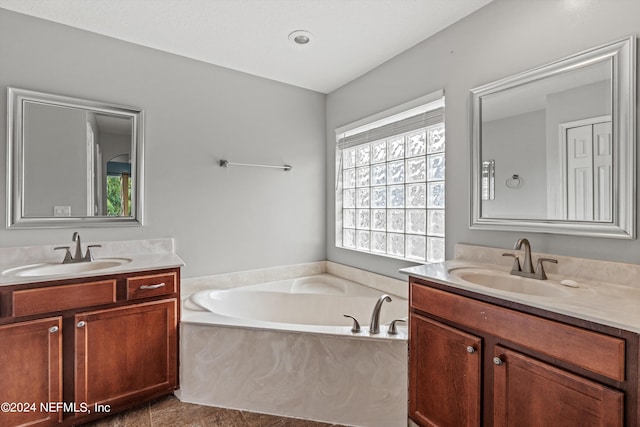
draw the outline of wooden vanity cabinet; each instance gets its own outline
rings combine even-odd
[[[51,408],[47,411],[41,411],[40,402],[62,402],[62,317],[51,317],[0,326],[0,402],[3,406],[0,412],[0,426],[16,426],[20,425],[39,426],[58,425],[62,420],[62,408]]]
[[[640,426],[638,410],[638,335],[628,332],[460,290],[412,277],[410,281],[409,397],[409,417],[420,426],[564,426]]]
[[[90,407],[101,405],[117,406],[124,404],[134,396],[161,392],[175,388],[177,371],[175,370],[177,353],[176,326],[177,300],[163,300],[77,314],[74,319],[76,348],[75,355],[75,402],[84,402]]]
[[[417,314],[410,313],[410,383],[409,410],[414,420],[425,426],[443,426],[447,425],[463,427],[479,426],[481,411],[481,358],[482,340],[477,337]]]
[[[154,271],[0,287],[0,402],[15,402],[17,413],[0,411],[0,426],[65,426],[79,424],[118,412],[144,402],[172,393],[178,386],[179,268]],[[24,411],[25,403],[36,404]]]
[[[530,425],[535,426],[624,426],[623,406],[624,402],[624,394],[619,391],[539,361],[520,353],[496,345],[494,353],[495,361],[500,364],[494,367],[493,376],[494,426]]]

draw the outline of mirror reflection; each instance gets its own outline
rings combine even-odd
[[[635,238],[635,36],[594,48],[546,65],[478,87],[471,91],[472,174],[471,228],[544,232],[624,238]]]
[[[141,110],[55,95],[10,88],[10,122],[13,126],[9,150],[12,158],[9,180],[12,180],[10,201],[12,205],[10,226],[55,226],[100,223],[139,224],[141,211],[140,195],[141,185]]]
[[[483,197],[481,212],[482,217],[568,220],[585,221],[612,221],[612,170],[613,164],[611,122],[612,83],[611,76],[611,60],[549,77],[510,89],[481,97],[482,122],[481,127],[482,163],[493,162],[492,197]]]

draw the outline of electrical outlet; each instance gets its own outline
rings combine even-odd
[[[53,213],[54,213],[54,217],[66,217],[71,216],[71,206],[54,206]]]

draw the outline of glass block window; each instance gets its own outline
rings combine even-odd
[[[420,262],[439,262],[444,260],[445,214],[445,133],[442,108],[425,116],[421,115],[422,122],[412,117],[407,126],[394,126],[397,132],[368,130],[366,135],[356,135],[350,139],[338,137],[336,201],[336,238],[337,246],[348,249]],[[387,133],[385,137],[371,138]]]

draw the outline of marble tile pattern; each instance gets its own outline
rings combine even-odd
[[[94,248],[92,252],[96,258],[120,257],[124,255],[131,256],[136,255],[151,254],[174,253],[174,242],[172,238],[164,238],[162,239],[132,240],[124,241],[96,242],[91,241],[89,242],[82,241],[83,252],[86,248],[86,245],[100,244],[101,248]],[[73,251],[75,243],[70,238],[68,242],[62,242],[52,245],[46,245],[19,247],[10,247],[0,248],[0,262],[3,267],[21,265],[39,262],[61,262],[64,256],[63,252],[53,250],[55,247],[64,246],[69,246]]]
[[[597,323],[634,332],[640,333],[640,286],[636,280],[640,275],[640,265],[628,264],[534,253],[532,257],[535,266],[535,260],[540,256],[558,259],[558,264],[545,264],[548,280],[545,285],[558,287],[562,294],[555,296],[538,296],[526,293],[510,292],[499,287],[484,286],[464,280],[455,274],[457,269],[488,269],[497,270],[499,275],[519,281],[524,279],[509,275],[513,259],[501,256],[506,252],[514,253],[512,250],[457,244],[456,249],[456,258],[440,263],[421,265],[400,270],[401,273],[425,279],[456,288],[490,296]],[[567,280],[572,286],[564,285]]]
[[[343,338],[316,334],[259,330],[181,323],[181,364],[180,369],[181,389],[175,393],[181,401],[340,424],[371,427],[403,427],[407,425],[407,343],[402,341],[347,340]]]
[[[182,278],[181,285],[181,295],[184,300],[194,293],[202,290],[217,289],[229,289],[237,287],[282,280],[323,273],[327,270],[326,261],[321,261],[287,266],[227,273],[191,278]]]
[[[182,278],[181,287],[181,296],[185,299],[194,293],[202,290],[215,289],[228,289],[237,287],[282,280],[324,273],[329,273],[379,290],[386,293],[399,296],[408,299],[408,288],[405,281],[392,278],[329,261],[316,262],[263,269],[228,273],[190,278]]]
[[[406,281],[393,278],[370,272],[364,270],[333,262],[327,261],[327,272],[334,275],[363,284],[366,286],[382,291],[382,292],[408,299],[408,287]]]
[[[626,286],[640,288],[640,265],[564,256],[544,253],[532,252],[532,258],[533,266],[536,267],[536,261],[539,257],[558,259],[558,264],[545,263],[544,268],[548,274],[557,275],[565,277],[611,283]],[[501,256],[504,253],[523,253],[523,251],[516,251],[512,249],[496,248],[463,244],[457,244],[455,250],[455,259],[486,264],[500,265],[510,269],[514,258]]]
[[[82,251],[86,251],[87,245],[101,245],[101,247],[92,249],[92,254],[96,260],[104,258],[128,258],[131,260],[119,266],[86,272],[51,276],[38,276],[36,281],[46,281],[77,277],[97,276],[103,274],[113,274],[181,266],[185,263],[174,253],[174,240],[170,238],[139,240],[99,242],[88,242],[82,241]],[[54,245],[0,248],[0,272],[15,267],[39,263],[47,263],[60,264],[64,256],[64,252],[53,250],[58,246],[69,246],[73,254],[75,242],[70,241]],[[0,274],[0,286],[23,283],[33,282],[35,277],[18,277]]]
[[[199,405],[181,402],[172,395],[97,421],[83,424],[84,427],[208,427],[341,427],[334,424],[329,424],[300,419],[289,418],[257,413]]]

